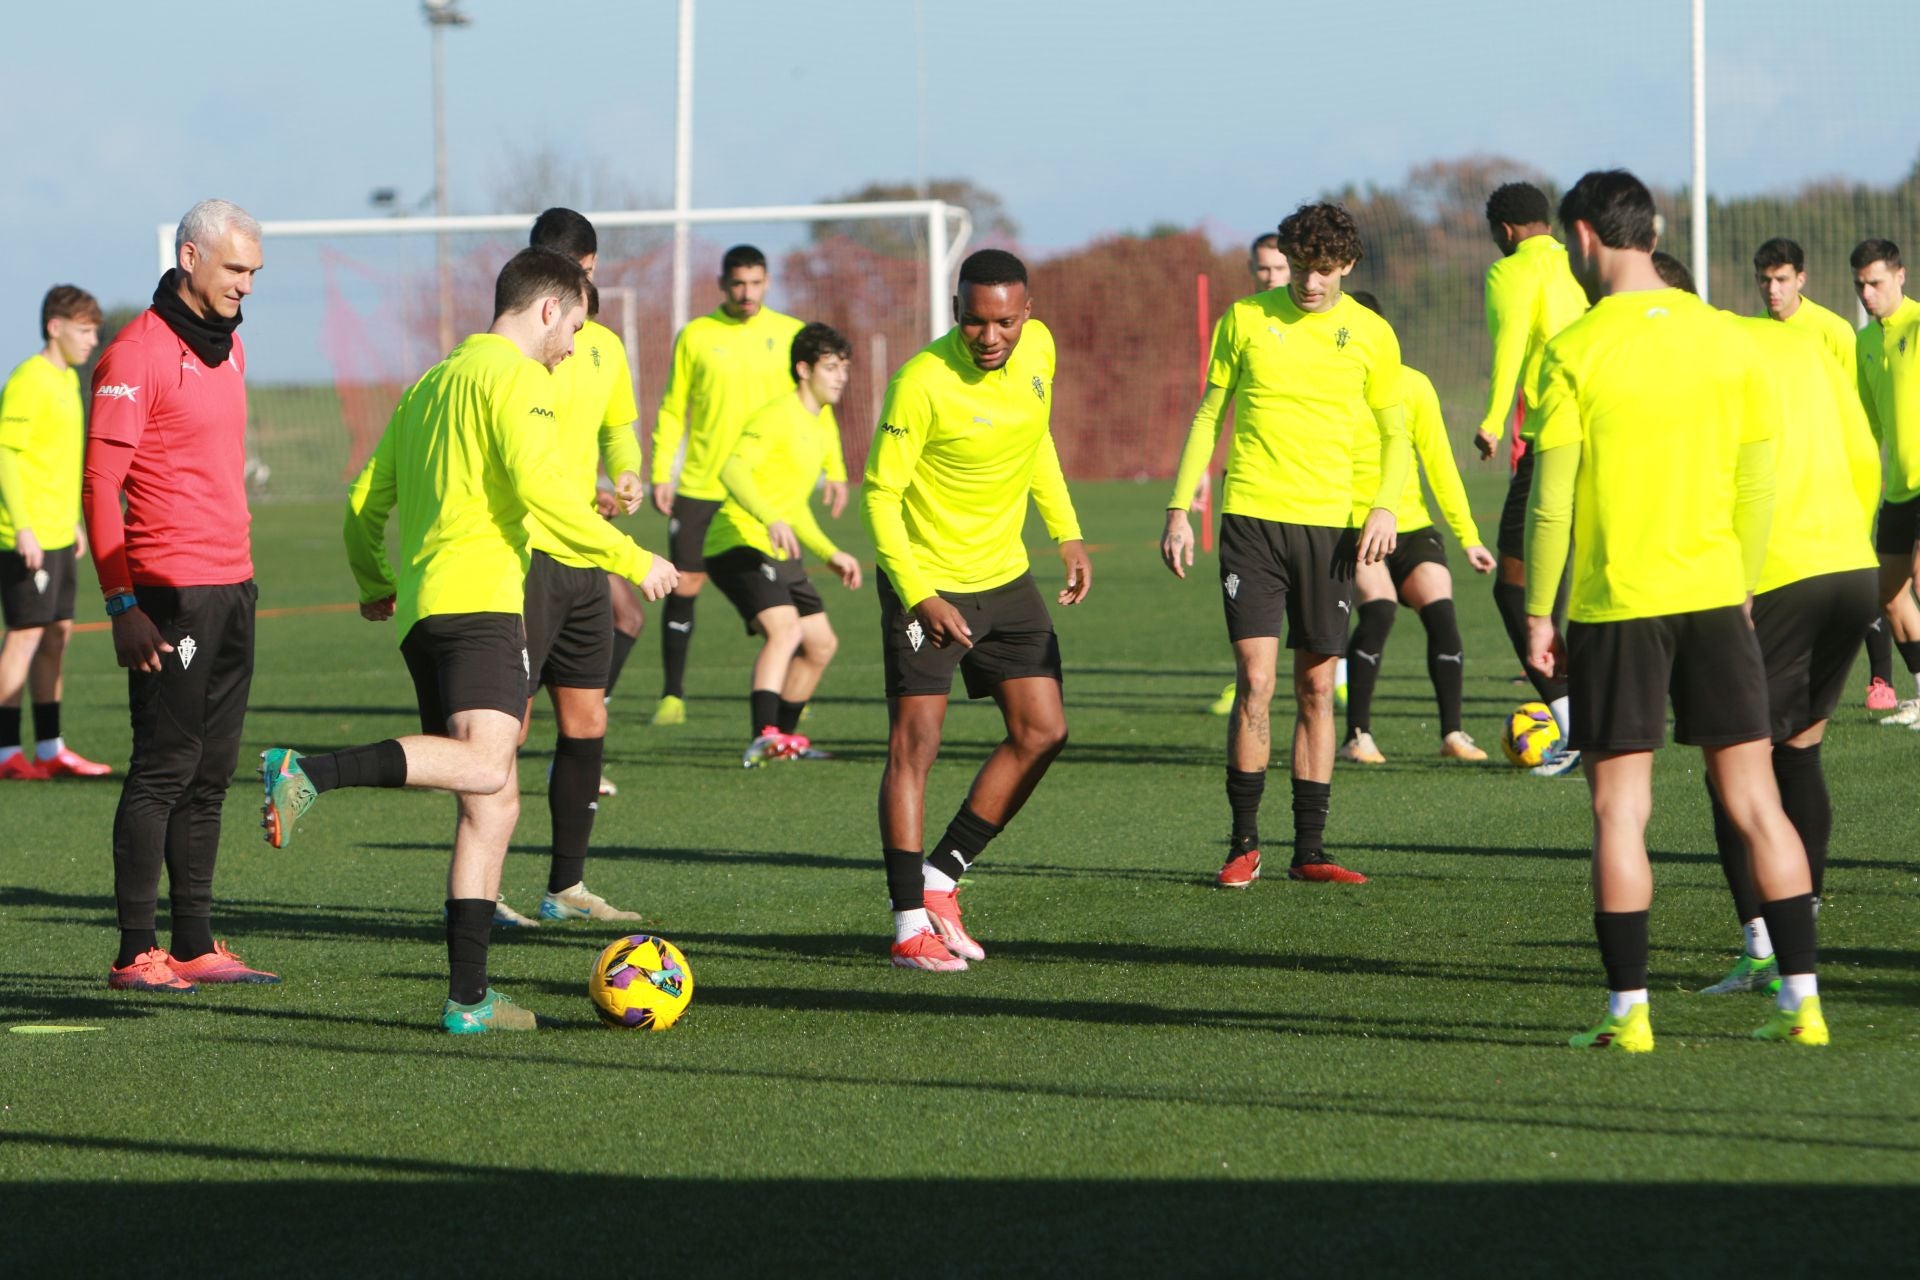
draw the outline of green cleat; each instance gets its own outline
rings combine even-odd
[[[687,716],[685,700],[680,697],[668,695],[661,698],[652,717],[651,723],[656,726],[677,726],[686,724]]]
[[[1626,1015],[1618,1017],[1610,1015],[1591,1031],[1573,1036],[1568,1041],[1570,1047],[1589,1049],[1613,1050],[1631,1053],[1651,1052],[1655,1046],[1647,1004],[1643,1002],[1632,1006]]]
[[[1777,994],[1780,984],[1776,957],[1771,955],[1760,959],[1744,953],[1723,979],[1698,991],[1703,995],[1719,995],[1761,990]]]
[[[1751,1033],[1753,1039],[1765,1041],[1780,1041],[1803,1047],[1827,1046],[1830,1042],[1829,1032],[1822,1013],[1818,996],[1808,996],[1802,999],[1799,1009],[1792,1011],[1777,1009],[1768,1022]]]
[[[444,1030],[450,1034],[463,1035],[502,1031],[532,1031],[538,1028],[538,1020],[533,1013],[516,1005],[506,996],[489,987],[479,1002],[467,1006],[448,999],[443,1006],[442,1023]]]
[[[265,840],[274,848],[284,848],[291,844],[295,822],[314,804],[317,794],[299,763],[299,753],[289,748],[271,748],[261,753],[260,775],[265,789],[261,813]]]

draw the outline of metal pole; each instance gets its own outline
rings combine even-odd
[[[1706,175],[1706,135],[1705,0],[1692,0],[1692,158],[1691,223],[1692,269],[1701,300],[1710,300],[1708,205]]]
[[[444,22],[431,22],[435,195],[435,212],[444,218],[449,213],[444,72]],[[438,283],[438,324],[439,350],[443,356],[454,347],[453,286],[449,246],[445,233],[436,235],[436,252]]]
[[[676,213],[684,215],[691,208],[692,94],[694,37],[694,0],[680,0],[678,25],[677,88],[674,206]],[[689,320],[690,263],[690,224],[684,220],[675,222],[674,234],[671,327],[676,336]]]
[[[951,326],[949,289],[952,270],[949,262],[947,212],[945,204],[936,204],[928,213],[929,330],[928,341],[932,342]]]

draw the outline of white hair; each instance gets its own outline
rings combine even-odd
[[[178,225],[175,238],[176,258],[183,246],[190,242],[203,249],[211,249],[224,232],[231,230],[246,238],[258,241],[261,235],[261,224],[237,204],[221,199],[207,199],[196,204],[183,216]]]

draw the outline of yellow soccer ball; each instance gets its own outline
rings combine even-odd
[[[693,976],[682,953],[671,942],[649,935],[631,935],[614,942],[601,952],[590,973],[588,993],[598,1015],[610,1026],[623,1029],[662,1031],[672,1026],[688,1006],[694,991]]]
[[[1505,755],[1512,764],[1518,767],[1531,767],[1542,763],[1549,748],[1561,741],[1561,732],[1547,705],[1537,701],[1524,704],[1511,713],[1503,727],[1501,742]]]

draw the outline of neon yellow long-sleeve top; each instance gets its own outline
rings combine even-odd
[[[779,561],[788,557],[772,547],[766,527],[776,520],[788,523],[805,549],[823,560],[830,560],[839,550],[814,518],[809,502],[829,452],[839,437],[824,413],[809,413],[796,391],[766,405],[744,424],[735,450],[720,471],[729,495],[712,519],[703,546],[703,556],[712,557],[739,546],[751,547]]]
[[[14,549],[19,529],[30,529],[43,549],[52,550],[74,545],[81,509],[82,465],[86,434],[77,370],[56,367],[38,352],[15,368],[0,391],[0,549]]]
[[[558,462],[586,506],[593,509],[599,468],[603,461],[609,477],[617,477],[624,472],[641,473],[641,451],[634,427],[638,414],[627,355],[618,335],[590,319],[576,335],[574,351],[552,371],[557,428],[554,441]],[[573,567],[589,567],[590,561],[544,529],[530,512],[526,521],[529,546]]]
[[[1529,405],[1537,405],[1541,392],[1539,380],[1546,343],[1589,308],[1586,295],[1570,272],[1566,248],[1550,235],[1542,234],[1526,238],[1511,253],[1488,267],[1485,284],[1485,315],[1493,350],[1488,405],[1478,430],[1497,439],[1504,436],[1517,393],[1525,396]],[[1530,440],[1535,433],[1531,420],[1523,425],[1523,435]]]
[[[1850,383],[1857,378],[1857,354],[1858,332],[1846,319],[1802,295],[1799,305],[1784,323],[1791,328],[1813,334],[1841,366]]]
[[[1860,394],[1874,436],[1884,451],[1883,479],[1886,501],[1900,503],[1920,496],[1920,302],[1905,298],[1886,320],[1871,321],[1860,331],[1857,342],[1857,376]]]
[[[1434,523],[1421,489],[1422,472],[1455,539],[1464,547],[1483,546],[1447,434],[1437,391],[1426,374],[1403,364],[1402,383],[1408,433],[1418,467],[1410,469],[1401,497],[1393,506],[1397,532],[1404,533],[1429,527]],[[1352,520],[1356,525],[1362,524],[1378,493],[1378,432],[1370,425],[1355,436]]]

